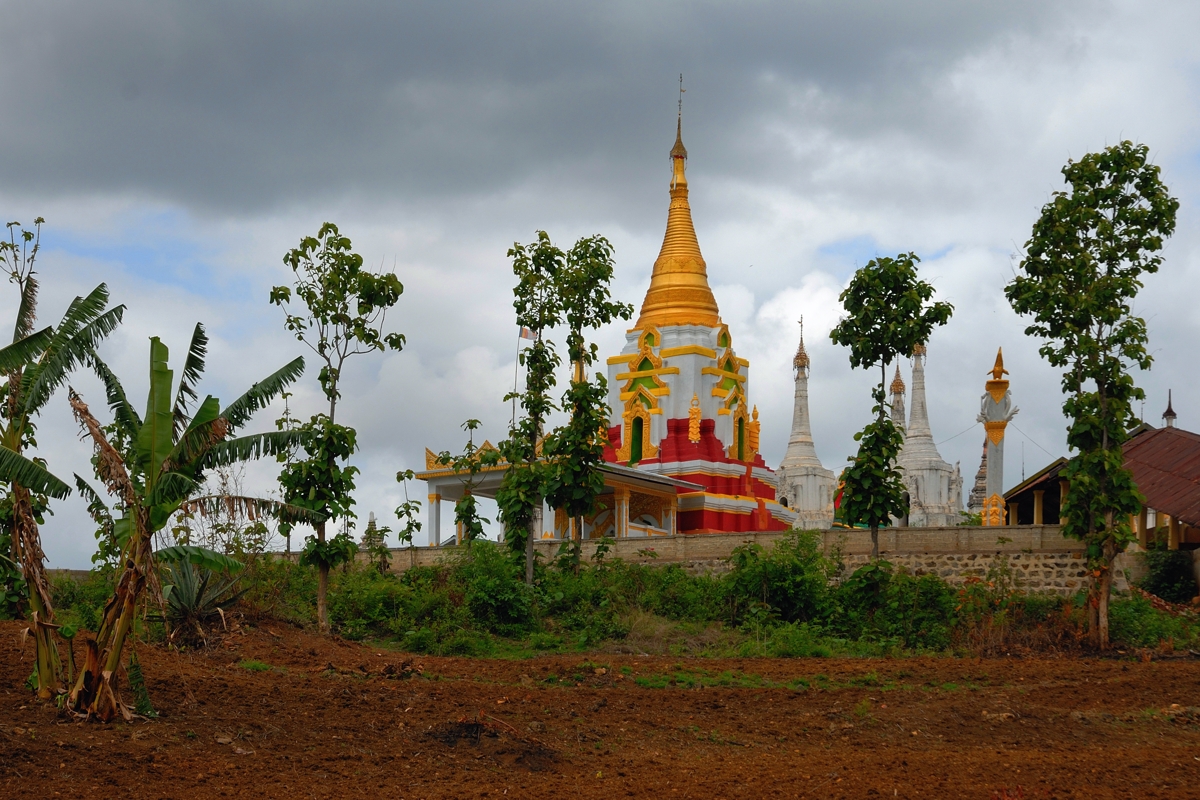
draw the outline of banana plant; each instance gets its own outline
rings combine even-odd
[[[178,511],[205,510],[215,499],[201,495],[207,470],[285,452],[301,442],[303,434],[288,430],[238,436],[236,432],[302,374],[305,362],[299,357],[258,383],[222,410],[218,399],[209,395],[191,412],[189,406],[198,397],[196,385],[204,369],[207,341],[202,325],[197,325],[173,400],[174,373],[168,366],[169,349],[156,337],[150,339],[150,386],[144,418],[135,412],[118,378],[97,358],[94,366],[105,386],[108,401],[116,426],[132,444],[126,458],[114,445],[81,396],[72,388],[68,394],[73,414],[94,446],[96,475],[117,501],[119,516],[113,519],[114,534],[121,551],[121,570],[95,636],[85,644],[84,660],[66,703],[77,714],[107,721],[119,714],[130,720],[132,713],[118,698],[118,676],[123,647],[132,627],[140,603],[148,597],[163,606],[154,550],[155,537]],[[221,502],[232,502],[306,522],[317,520],[309,511],[255,498],[221,498]]]
[[[63,680],[50,587],[45,572],[36,505],[42,506],[46,498],[64,499],[71,492],[67,484],[48,471],[43,460],[28,457],[25,452],[36,446],[34,420],[75,369],[91,361],[96,347],[121,322],[124,306],[108,309],[109,293],[103,283],[85,297],[76,297],[57,326],[35,330],[39,283],[33,268],[40,240],[37,234],[24,230],[18,243],[12,222],[9,242],[0,242],[0,262],[21,291],[12,344],[0,350],[0,374],[7,379],[0,391],[0,483],[4,484],[12,507],[10,534],[13,560],[19,564],[28,594],[30,631],[35,642],[37,693],[46,700],[63,690]],[[41,219],[35,220],[40,231]]]

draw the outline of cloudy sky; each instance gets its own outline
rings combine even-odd
[[[8,221],[44,216],[42,319],[52,324],[72,297],[105,280],[129,312],[103,353],[139,399],[146,390],[147,337],[159,334],[180,360],[195,321],[204,321],[213,338],[205,390],[227,399],[304,350],[283,331],[281,312],[267,303],[269,288],[290,279],[281,255],[327,220],[337,223],[370,265],[396,270],[406,292],[386,323],[409,338],[403,353],[362,357],[350,367],[342,419],[361,434],[359,510],[389,521],[400,497],[395,471],[423,467],[423,449],[459,449],[463,419],[478,418],[494,441],[510,416],[500,397],[513,385],[515,339],[507,247],[545,228],[560,245],[600,232],[616,244],[616,295],[639,305],[664,231],[679,72],[685,75],[684,127],[694,219],[723,317],[752,366],[750,392],[763,417],[763,457],[777,464],[787,444],[792,390],[790,364],[803,314],[812,361],[811,399],[818,450],[827,467],[840,468],[869,414],[869,383],[826,338],[838,315],[837,295],[853,271],[875,255],[911,250],[956,316],[930,342],[927,373],[933,429],[944,459],[961,462],[968,488],[978,466],[983,431],[973,424],[987,370],[1002,345],[1020,412],[1007,443],[1006,486],[1065,451],[1058,382],[1002,296],[1039,209],[1062,184],[1063,163],[1126,138],[1146,143],[1182,208],[1163,272],[1149,278],[1137,306],[1148,320],[1156,366],[1138,380],[1147,389],[1146,419],[1158,423],[1170,387],[1181,426],[1200,429],[1200,389],[1194,355],[1199,329],[1200,73],[1194,42],[1200,6],[1191,2],[949,2],[764,2],[250,3],[73,3],[0,1],[7,36],[0,54],[0,210]],[[43,533],[52,567],[86,567],[93,548],[92,528],[78,499],[58,504]],[[55,398],[39,429],[41,452],[60,476],[90,470],[64,397]],[[319,409],[314,369],[292,402],[302,415]],[[97,382],[82,374],[72,381],[98,409],[104,406]],[[604,354],[619,351],[624,331],[614,326],[598,336]],[[274,463],[249,472],[250,488],[269,489]],[[0,318],[12,319],[16,291],[0,292]],[[255,424],[267,429],[278,412],[266,411]]]

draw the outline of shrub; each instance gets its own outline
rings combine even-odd
[[[104,571],[91,571],[86,578],[80,580],[64,574],[55,575],[51,580],[52,598],[55,606],[57,622],[63,626],[95,632],[98,628],[103,616],[103,610],[114,589],[111,573]]]
[[[832,565],[820,552],[819,534],[809,531],[794,531],[777,541],[768,553],[755,543],[735,548],[731,558],[733,569],[728,577],[734,621],[740,621],[740,615],[754,603],[763,603],[773,609],[782,620],[789,622],[820,620],[829,613],[829,581]]]
[[[1197,586],[1193,571],[1193,554],[1191,550],[1169,550],[1159,545],[1145,552],[1144,556],[1149,572],[1139,583],[1140,588],[1169,602],[1178,603],[1188,603],[1197,593]]]
[[[1155,647],[1168,642],[1177,647],[1194,647],[1200,637],[1200,624],[1195,619],[1173,616],[1154,608],[1150,600],[1140,595],[1131,595],[1126,597],[1115,597],[1110,605],[1110,636],[1113,642],[1130,647]]]
[[[836,592],[837,611],[830,621],[848,637],[897,641],[910,649],[944,650],[950,645],[952,628],[956,621],[955,591],[945,582],[935,575],[913,576],[902,570],[896,571],[890,562],[879,560],[860,567],[843,582]]]
[[[369,635],[383,635],[395,631],[392,623],[400,617],[410,600],[412,591],[391,574],[382,574],[373,566],[350,564],[347,569],[332,572],[328,600],[330,626],[347,639],[360,640]]]

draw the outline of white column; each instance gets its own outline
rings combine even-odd
[[[428,497],[427,520],[429,546],[435,547],[440,545],[440,523],[441,495],[436,493],[430,493]]]

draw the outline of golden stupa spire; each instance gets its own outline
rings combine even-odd
[[[666,230],[660,253],[653,267],[651,282],[636,325],[639,329],[654,326],[692,324],[713,327],[720,325],[719,311],[707,279],[706,264],[700,250],[691,217],[685,168],[687,152],[681,141],[681,107],[677,123],[677,137],[670,154],[674,166],[670,190],[671,199]]]

